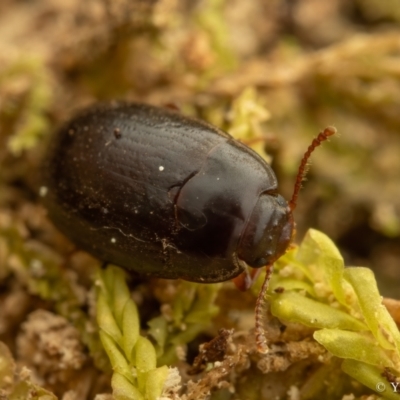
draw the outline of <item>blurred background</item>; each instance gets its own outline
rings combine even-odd
[[[398,297],[400,278],[400,9],[396,0],[331,0],[327,2],[315,0],[189,0],[88,0],[84,2],[77,0],[2,0],[0,7],[0,206],[6,211],[27,200],[37,202],[36,177],[45,138],[76,109],[96,101],[120,98],[162,105],[174,103],[185,113],[206,119],[245,141],[253,142],[262,147],[278,176],[282,194],[290,199],[299,161],[314,136],[327,125],[334,125],[340,133],[314,154],[309,175],[300,196],[295,216],[298,228],[297,241],[301,240],[307,228],[314,227],[328,234],[340,247],[348,265],[367,265],[376,272],[381,292],[387,296]]]

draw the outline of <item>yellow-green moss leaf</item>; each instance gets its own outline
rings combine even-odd
[[[147,372],[147,376],[145,390],[147,400],[156,400],[160,397],[167,377],[169,372],[167,366],[163,366]]]
[[[125,376],[118,373],[114,373],[112,379],[111,383],[113,390],[113,396],[115,400],[145,400],[145,398],[139,391],[139,390],[128,381]]]
[[[323,329],[318,331],[314,332],[314,339],[324,346],[329,352],[338,357],[346,359],[352,359],[364,362],[373,365],[381,367],[393,367],[391,356],[387,354],[385,350],[381,348],[370,332],[355,332],[338,329]]]
[[[335,245],[329,237],[322,233],[316,230],[310,229],[304,239],[298,251],[297,258],[300,262],[311,268],[316,279],[316,281],[324,281],[330,288],[339,302],[343,305],[347,305],[346,297],[343,286],[343,279],[344,263],[343,258]]]
[[[379,293],[373,272],[369,268],[356,267],[346,268],[344,276],[352,285],[358,298],[359,304],[366,322],[374,335],[377,339],[382,347],[389,349],[397,349],[398,354],[400,351],[400,333],[395,323],[385,307],[382,304],[382,299]]]
[[[204,285],[198,284],[200,285],[196,285],[196,295],[192,304],[190,310],[184,318],[185,323],[205,324],[209,324],[210,318],[218,313],[218,307],[214,305],[215,298],[222,284],[210,284]]]
[[[296,292],[287,292],[275,296],[271,306],[271,310],[274,315],[280,318],[294,322],[298,322],[310,327],[319,328],[339,328],[353,330],[364,330],[368,328],[355,318],[344,312],[327,305],[308,298]]]
[[[313,287],[309,283],[302,281],[294,279],[284,278],[278,279],[274,278],[276,279],[271,279],[270,292],[272,292],[279,287],[283,288],[286,291],[296,290],[297,291],[303,291],[309,294],[314,297],[315,295],[315,291]]]
[[[139,389],[141,393],[145,392],[146,383],[147,379],[147,372],[156,368],[156,364],[157,362],[155,349],[149,340],[141,336],[137,340],[134,353],[136,369],[137,369],[137,374]]]
[[[347,359],[342,364],[342,370],[349,375],[355,379],[376,392],[385,399],[392,400],[399,400],[399,393],[394,392],[392,385],[382,376],[382,369],[357,361]]]
[[[131,360],[134,347],[137,342],[139,335],[140,324],[138,314],[137,308],[132,300],[128,300],[125,305],[123,312],[122,319],[122,333],[123,331],[122,340],[123,348],[126,355],[129,360]]]
[[[114,275],[112,292],[113,298],[112,297],[113,308],[113,312],[115,316],[118,325],[122,327],[123,314],[125,306],[130,299],[130,294],[129,290],[125,281],[126,276],[125,272],[120,269],[116,267],[110,266],[109,269],[111,269]]]
[[[124,376],[133,383],[135,381],[132,377],[131,369],[128,364],[124,356],[116,345],[115,342],[107,333],[100,331],[100,338],[106,352],[110,360],[112,367],[114,371],[119,373]]]
[[[98,294],[97,305],[97,318],[98,324],[104,332],[106,332],[109,336],[114,338],[118,342],[120,342],[122,335],[120,330],[113,315],[112,311],[103,292]]]

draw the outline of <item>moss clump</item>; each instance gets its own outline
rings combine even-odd
[[[99,272],[97,282],[98,289],[97,298],[97,319],[100,330],[100,336],[101,340],[110,360],[113,371],[112,381],[113,395],[116,400],[156,400],[163,394],[175,389],[166,385],[169,370],[167,366],[157,367],[156,350],[150,341],[139,333],[140,326],[137,307],[131,298],[128,288],[125,282],[125,274],[120,268],[109,266],[106,270]]]
[[[394,321],[382,302],[373,273],[370,269],[361,267],[351,267],[345,268],[343,259],[333,242],[327,236],[315,230],[310,230],[300,246],[291,250],[277,262],[276,269],[270,288],[272,314],[282,320],[299,323],[316,329],[313,335],[314,339],[325,347],[331,354],[343,360],[342,369],[356,380],[390,399],[398,399],[392,387],[397,382],[387,376],[400,377],[400,333]]]

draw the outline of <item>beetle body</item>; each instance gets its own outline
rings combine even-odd
[[[286,201],[277,193],[277,180],[270,166],[253,151],[224,132],[202,121],[187,117],[176,112],[143,104],[114,103],[90,108],[74,118],[60,130],[51,143],[45,165],[44,181],[47,191],[44,202],[55,225],[78,246],[103,260],[149,276],[174,279],[179,278],[199,282],[218,282],[230,279],[240,274],[246,266],[259,267],[271,263],[284,253],[291,239],[294,225],[291,211]]]

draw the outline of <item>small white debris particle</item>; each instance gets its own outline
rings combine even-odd
[[[39,190],[39,193],[40,197],[44,197],[46,196],[48,192],[48,188],[45,186],[41,186]]]
[[[292,385],[287,392],[288,396],[288,399],[293,400],[299,400],[300,398],[300,393],[299,388],[293,385]]]
[[[35,277],[40,277],[44,275],[44,268],[43,264],[40,260],[36,259],[32,259],[30,263],[30,267]]]
[[[186,349],[181,345],[179,345],[175,347],[175,352],[178,358],[178,360],[180,360],[182,361],[186,359]]]
[[[111,243],[114,243],[112,244],[116,243],[116,238],[112,237],[114,238],[111,238]]]

